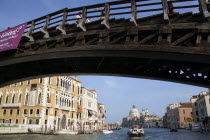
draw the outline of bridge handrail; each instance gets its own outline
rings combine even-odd
[[[44,33],[46,38],[50,36],[47,32],[47,31],[49,27],[60,26],[57,29],[61,30],[65,35],[64,26],[67,23],[71,24],[74,23],[76,24],[77,19],[78,20],[82,20],[80,21],[81,23],[76,27],[80,27],[84,32],[86,30],[84,26],[85,26],[87,17],[88,18],[98,18],[102,20],[103,18],[103,25],[104,23],[108,29],[109,27],[109,18],[112,16],[126,15],[130,14],[131,21],[133,21],[137,26],[137,17],[139,13],[157,11],[161,11],[164,15],[164,20],[169,20],[169,14],[170,16],[169,10],[174,9],[182,9],[200,7],[201,11],[206,12],[205,6],[207,5],[203,2],[202,1],[204,0],[169,0],[171,1],[165,0],[160,0],[157,2],[155,2],[151,0],[123,0],[119,1],[116,1],[110,2],[91,5],[86,6],[82,7],[71,8],[71,9],[66,8],[49,14],[30,21],[28,23],[25,33],[26,36],[30,37],[33,33],[38,31],[38,29]],[[172,3],[170,4],[181,2],[191,2],[196,1],[199,3],[197,4],[192,4],[177,6],[169,7],[168,4]],[[80,15],[80,17],[75,17],[76,15]],[[150,6],[157,6],[151,8]],[[122,10],[126,10],[124,11],[122,13]],[[208,17],[208,15],[206,16],[204,17]]]

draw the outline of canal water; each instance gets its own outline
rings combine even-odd
[[[114,133],[110,134],[96,133],[92,134],[70,135],[48,135],[32,134],[28,134],[8,135],[0,135],[0,140],[210,140],[210,134],[203,134],[199,132],[193,132],[189,130],[180,130],[177,132],[169,132],[169,129],[157,128],[146,128],[145,131],[145,135],[141,137],[137,137],[129,138],[127,134],[127,130],[128,129],[124,128],[120,130],[114,130]]]

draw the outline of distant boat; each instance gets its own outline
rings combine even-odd
[[[114,132],[111,130],[103,130],[104,135],[105,134],[109,134]]]
[[[144,135],[144,130],[142,126],[138,125],[134,125],[130,128],[129,129],[127,134],[131,137],[136,137]]]

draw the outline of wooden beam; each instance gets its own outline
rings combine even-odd
[[[169,24],[167,23],[170,23],[169,19],[169,15],[168,2],[167,0],[162,0],[163,12],[163,14],[164,18],[163,16],[165,23]]]
[[[65,29],[65,25],[67,21],[67,16],[68,14],[67,9],[68,11],[67,7],[65,10],[64,8],[63,15],[62,23],[58,26],[56,28],[56,30],[62,31],[61,32],[64,36],[66,33]]]
[[[78,27],[80,27],[85,33],[86,29],[85,25],[87,18],[86,20],[87,15],[87,11],[86,7],[83,7],[82,15],[82,19],[77,26]]]
[[[104,8],[105,12],[105,15],[104,20],[100,23],[103,24],[104,24],[108,30],[109,29],[110,29],[109,19],[110,17],[110,8],[109,3],[105,3],[105,10]]]
[[[133,22],[137,27],[138,25],[136,20],[137,18],[137,12],[136,1],[135,0],[131,0],[131,6],[132,18],[131,16],[130,22]]]
[[[44,33],[44,38],[49,38],[50,37],[48,31],[47,30],[49,26],[50,22],[50,16],[48,16],[50,15],[46,16],[46,22],[44,26],[39,30]]]
[[[196,34],[198,32],[192,31],[194,32],[191,32],[180,38],[172,43],[171,42],[171,46],[175,46],[189,38]]]
[[[146,42],[158,35],[160,33],[155,33],[150,35],[138,42],[139,45],[141,45]]]
[[[33,31],[34,32],[35,25],[35,21],[31,21],[31,26],[28,32],[24,33],[23,36],[29,39],[29,41],[33,42],[34,40],[33,36],[32,35]]]

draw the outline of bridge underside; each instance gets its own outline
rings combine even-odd
[[[199,63],[202,61],[207,62],[209,59],[209,57],[204,57],[197,55],[185,55],[181,54],[173,53],[134,51],[102,51],[88,51],[60,52],[48,54],[38,55],[16,59],[16,63],[14,64],[8,65],[0,68],[0,81],[2,81],[1,86],[28,79],[47,76],[62,75],[106,75],[115,76],[136,77],[141,78],[162,80],[188,84],[200,86],[209,87],[210,83],[210,65],[207,63]],[[9,61],[4,63],[13,63],[13,61]]]

